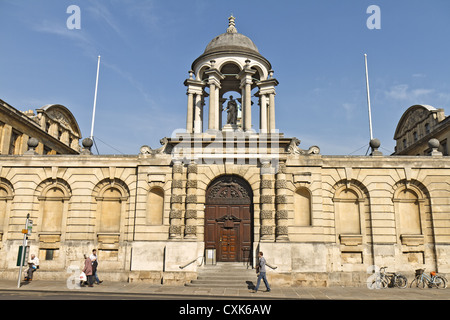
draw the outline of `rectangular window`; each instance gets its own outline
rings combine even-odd
[[[2,140],[4,125],[4,123],[0,121],[0,155],[1,153]]]
[[[444,140],[440,142],[441,148],[442,149],[441,152],[442,152],[444,156],[449,156],[449,151],[448,147],[447,140]]]
[[[46,252],[45,260],[53,260],[54,256],[54,251],[56,250],[52,249],[47,249]]]
[[[44,259],[45,261],[49,261],[56,260],[58,257],[59,249],[40,249],[39,259]]]
[[[18,150],[20,147],[19,139],[20,137],[20,133],[17,133],[19,132],[13,130],[11,134],[11,137],[9,150],[8,154],[13,155],[20,153],[18,151]]]

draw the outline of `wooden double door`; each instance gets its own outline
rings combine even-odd
[[[228,262],[251,261],[252,235],[253,216],[252,211],[252,196],[251,189],[247,182],[241,178],[236,176],[222,176],[211,183],[206,193],[205,214],[205,249],[216,249],[216,260],[220,262]]]

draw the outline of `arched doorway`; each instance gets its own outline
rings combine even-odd
[[[226,175],[217,178],[210,184],[206,192],[205,207],[205,249],[216,249],[216,260],[220,262],[236,262],[245,261],[250,262],[251,258],[253,235],[253,206],[252,202],[253,196],[252,190],[249,184],[243,179],[234,175]]]

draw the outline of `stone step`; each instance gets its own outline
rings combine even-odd
[[[198,274],[197,279],[191,281],[187,286],[198,287],[205,287],[212,288],[210,287],[233,288],[245,288],[252,289],[256,283],[256,273],[254,269],[248,268],[241,263],[218,263],[215,265],[208,265],[198,269]]]
[[[256,272],[244,273],[237,273],[239,274],[233,273],[215,273],[210,272],[206,273],[199,273],[197,277],[199,279],[211,279],[209,278],[216,279],[245,279],[249,277],[256,276]]]
[[[244,269],[238,270],[240,269],[232,270],[225,270],[215,269],[217,270],[210,269],[206,269],[204,270],[198,269],[198,274],[205,275],[216,275],[235,276],[251,274],[257,273],[254,269],[250,269],[248,270]]]
[[[194,280],[193,280],[189,283],[185,285],[188,287],[209,288],[226,288],[247,289],[253,289],[256,285],[256,280],[254,281],[237,282],[229,283],[211,282],[213,281],[205,282],[198,282]]]
[[[256,278],[252,279],[254,280],[240,280],[242,281],[234,280],[233,281],[227,280],[222,281],[212,280],[193,280],[189,283],[185,286],[194,287],[217,288],[239,288],[243,289],[247,288],[249,289],[253,288],[256,284]]]

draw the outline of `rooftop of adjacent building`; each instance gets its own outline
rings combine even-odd
[[[431,150],[430,139],[438,139],[439,147],[444,155],[448,155],[449,153],[447,140],[450,136],[450,116],[445,115],[444,109],[438,109],[428,105],[413,105],[404,112],[398,123],[394,136],[394,140],[396,140],[396,148],[395,155],[413,155],[426,154]]]
[[[0,154],[6,154],[15,155],[25,153],[30,144],[37,148],[36,152],[40,154],[75,154],[79,153],[79,140],[81,137],[81,131],[75,118],[68,108],[59,104],[50,104],[36,110],[36,114],[33,110],[20,111],[4,101],[0,99],[0,139]]]

